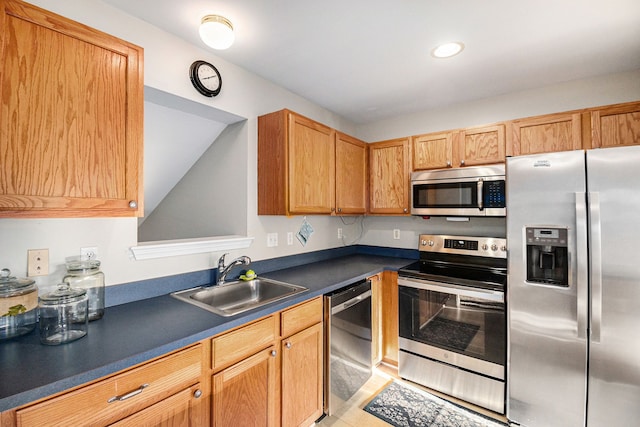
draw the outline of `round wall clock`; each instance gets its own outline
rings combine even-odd
[[[206,61],[198,60],[193,62],[190,68],[190,78],[193,85],[202,95],[209,97],[213,97],[219,94],[222,86],[222,81],[220,73],[216,67]]]

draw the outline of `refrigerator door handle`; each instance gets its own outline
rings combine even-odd
[[[575,263],[577,270],[576,290],[577,331],[578,338],[587,339],[588,315],[588,268],[587,237],[587,225],[586,196],[584,192],[575,192],[576,221],[576,252]]]
[[[591,328],[591,340],[596,343],[600,342],[602,315],[602,250],[601,227],[601,216],[599,192],[589,192],[588,197],[589,203],[590,225],[589,229],[591,250],[590,269],[591,287],[592,291],[591,306],[592,319]]]

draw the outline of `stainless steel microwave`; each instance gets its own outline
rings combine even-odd
[[[505,168],[503,164],[442,170],[413,172],[411,178],[411,214],[423,216],[489,216],[502,217],[506,216],[505,177]]]

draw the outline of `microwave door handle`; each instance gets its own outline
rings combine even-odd
[[[478,195],[477,206],[480,211],[484,210],[483,209],[483,203],[484,199],[483,190],[484,185],[483,180],[482,178],[478,180],[477,185],[477,193]]]

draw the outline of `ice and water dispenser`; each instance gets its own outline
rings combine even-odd
[[[526,259],[527,281],[531,283],[565,287],[569,287],[569,267],[567,237],[567,229],[550,227],[546,228],[534,227],[526,227]]]

